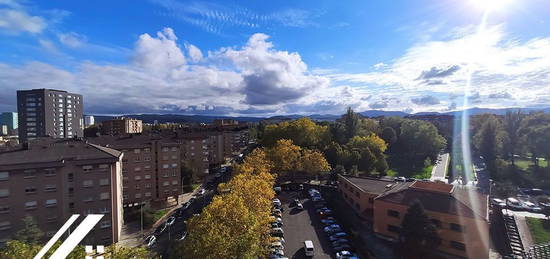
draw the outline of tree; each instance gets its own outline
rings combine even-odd
[[[294,171],[298,170],[297,165],[301,155],[301,150],[302,150],[299,146],[293,145],[292,140],[282,139],[277,141],[276,145],[272,148],[268,149],[268,152],[267,152],[269,160],[271,160],[273,165],[273,170],[278,174]]]
[[[505,131],[507,135],[506,148],[506,155],[510,160],[513,166],[515,164],[514,157],[516,154],[518,148],[517,147],[519,143],[520,137],[520,132],[523,116],[520,109],[516,111],[507,111],[505,116],[503,125]]]
[[[321,172],[328,172],[331,168],[329,164],[323,155],[323,154],[316,150],[304,150],[304,151],[300,160],[300,166],[301,170],[309,175],[313,175],[317,174]]]
[[[426,214],[422,205],[418,200],[417,200],[412,203],[404,217],[401,226],[401,230],[399,236],[400,247],[407,256],[407,258],[425,258],[429,253],[431,251],[440,244],[440,239],[438,236],[435,225],[431,221],[427,214]]]
[[[477,148],[484,158],[488,168],[488,169],[494,177],[496,173],[496,166],[495,162],[497,158],[499,150],[499,147],[501,147],[500,128],[500,123],[497,118],[493,115],[494,116],[488,116],[482,124],[480,129],[478,133],[474,136],[474,141]]]
[[[400,131],[401,131],[398,142],[400,146],[399,152],[402,152],[411,164],[416,165],[418,161],[423,161],[427,156],[433,161],[437,159],[438,154],[446,145],[446,141],[442,136],[438,134],[437,128],[432,124],[428,122],[407,119],[402,122]]]
[[[36,244],[41,240],[44,235],[44,233],[39,229],[37,224],[33,217],[29,215],[26,215],[22,220],[23,224],[23,228],[18,231],[15,235],[15,239],[25,243],[32,244]]]
[[[346,137],[347,139],[351,139],[352,137],[356,136],[359,128],[359,118],[357,114],[355,113],[351,107],[348,107],[346,114],[343,116],[342,120],[345,126],[346,132]]]
[[[383,140],[391,146],[392,145],[397,141],[397,137],[396,133],[394,129],[390,127],[385,127],[382,131],[381,135],[380,136]]]
[[[330,129],[326,126],[317,124],[308,118],[301,118],[290,122],[284,122],[277,124],[272,124],[265,127],[261,143],[266,147],[273,147],[278,140],[285,139],[292,140],[294,144],[304,148],[322,148],[330,142]]]

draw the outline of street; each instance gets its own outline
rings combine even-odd
[[[446,153],[439,155],[439,159],[432,171],[432,175],[430,179],[432,181],[438,180],[439,181],[447,182],[447,179],[445,178],[448,166],[449,160],[449,153]]]

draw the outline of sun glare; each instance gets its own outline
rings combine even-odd
[[[470,0],[471,4],[475,6],[480,9],[487,11],[501,10],[509,6],[513,1],[514,0]]]

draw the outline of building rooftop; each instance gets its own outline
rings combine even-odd
[[[397,182],[392,179],[382,178],[367,177],[363,177],[343,176],[350,182],[365,192],[376,194],[382,194],[387,192],[392,191],[398,190],[404,187],[408,187],[412,183],[408,182]]]
[[[24,164],[40,163],[57,162],[65,160],[78,160],[101,159],[117,159],[122,153],[113,149],[102,147],[96,145],[90,144],[85,141],[76,139],[62,139],[45,138],[33,141],[25,145],[12,149],[8,151],[0,152],[0,166],[4,166]]]

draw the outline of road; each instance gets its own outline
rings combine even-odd
[[[321,221],[315,213],[314,205],[309,199],[301,198],[300,199],[304,206],[304,210],[301,211],[293,208],[290,205],[294,198],[298,197],[298,192],[284,192],[278,196],[283,204],[283,223],[284,237],[286,242],[284,251],[286,257],[293,258],[307,258],[304,253],[304,240],[310,240],[313,242],[315,250],[315,254],[314,258],[318,259],[327,258],[333,258],[331,255],[332,253],[328,239],[323,231]]]
[[[449,160],[449,153],[445,153],[438,156],[439,160],[434,167],[432,171],[432,175],[430,179],[432,181],[438,180],[447,183],[447,179],[445,178],[448,166]]]

